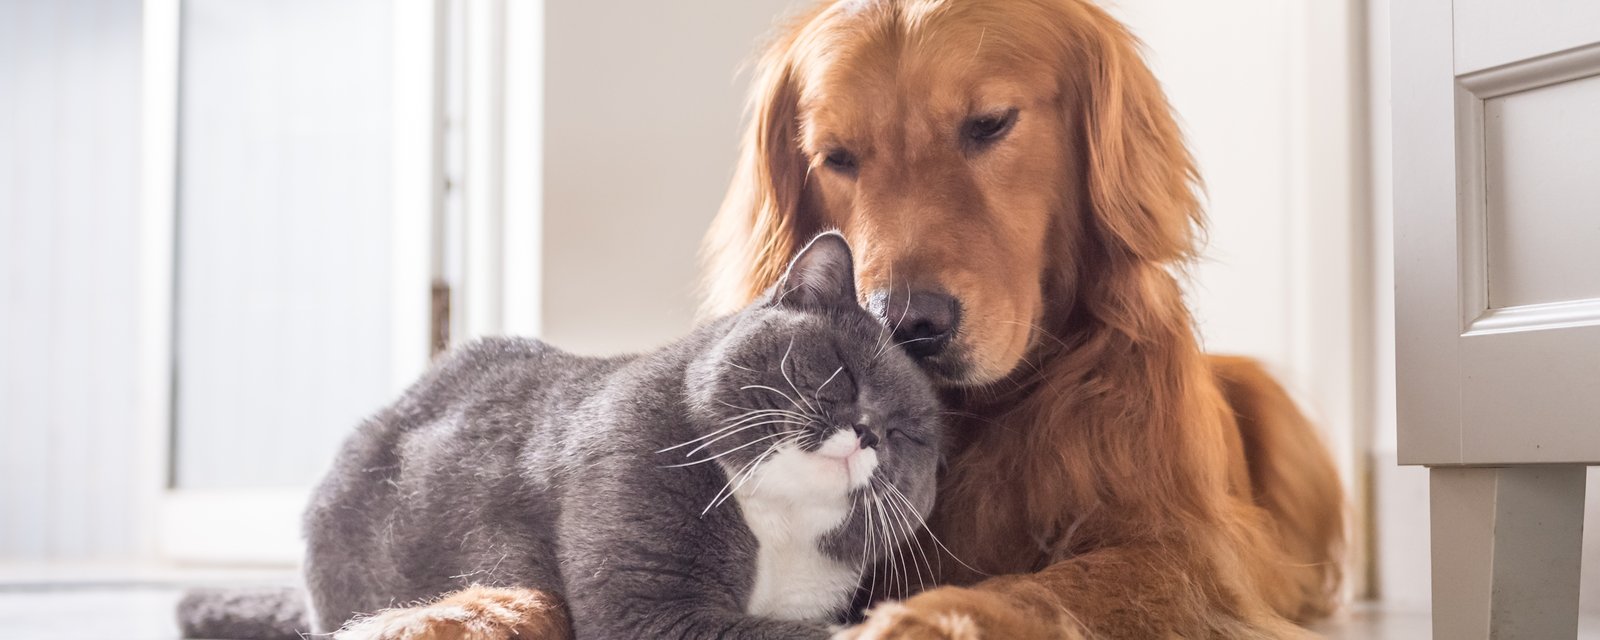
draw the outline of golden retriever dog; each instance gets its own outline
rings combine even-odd
[[[907,550],[876,589],[880,601],[866,622],[845,635],[864,638],[1235,638],[1291,636],[1335,607],[1341,574],[1344,503],[1336,470],[1315,432],[1277,384],[1250,360],[1202,354],[1177,275],[1194,255],[1202,218],[1196,170],[1162,92],[1127,29],[1088,0],[838,0],[800,14],[759,61],[741,164],[707,242],[709,301],[716,311],[742,306],[773,284],[797,248],[819,230],[840,229],[858,253],[858,291],[944,388],[955,440],[922,548]]]
[[[1088,0],[835,0],[805,10],[774,40],[758,63],[746,140],[734,182],[707,238],[708,300],[715,312],[741,307],[773,285],[796,250],[820,230],[839,229],[856,251],[858,292],[942,387],[952,433],[936,505],[924,535],[874,574],[871,613],[842,639],[1273,638],[1308,634],[1295,624],[1318,619],[1337,606],[1343,547],[1343,499],[1335,467],[1314,431],[1277,383],[1250,360],[1202,354],[1179,282],[1203,222],[1196,170],[1163,94],[1126,29]],[[522,638],[520,628],[564,636],[559,606],[507,607],[506,602],[552,603],[548,595],[478,587],[426,607],[392,611],[412,637]]]

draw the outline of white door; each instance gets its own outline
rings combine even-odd
[[[1393,60],[1397,345],[1400,461],[1431,466],[1435,638],[1575,637],[1585,465],[1600,462],[1600,1],[1575,0],[1409,0],[1393,4]]]
[[[191,562],[292,563],[300,556],[298,524],[305,497],[352,426],[381,406],[426,367],[429,349],[431,267],[440,235],[429,232],[440,212],[440,129],[437,106],[437,3],[393,3],[377,0],[328,3],[317,0],[147,0],[145,9],[145,191],[142,391],[152,505],[156,514],[151,545],[162,558]]]

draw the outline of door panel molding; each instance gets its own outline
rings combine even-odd
[[[1455,107],[1458,178],[1459,285],[1463,335],[1482,335],[1509,331],[1549,329],[1600,323],[1600,300],[1577,299],[1499,306],[1491,295],[1491,281],[1495,276],[1492,260],[1491,183],[1489,154],[1496,152],[1489,139],[1495,127],[1504,125],[1490,115],[1492,102],[1577,81],[1593,81],[1600,73],[1600,44],[1594,44],[1458,76]]]
[[[1600,74],[1600,43],[1596,43],[1519,61],[1459,76],[1457,82],[1479,99],[1483,100]]]
[[[1544,304],[1528,305],[1499,309],[1487,309],[1469,323],[1463,336],[1467,337],[1510,332],[1568,328],[1600,324],[1600,300],[1579,300]]]

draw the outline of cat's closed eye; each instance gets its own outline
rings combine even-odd
[[[926,446],[926,442],[898,428],[891,428],[887,430],[887,436],[891,438],[901,437],[919,446]]]

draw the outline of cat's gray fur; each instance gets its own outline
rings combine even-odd
[[[426,600],[473,583],[547,590],[564,596],[579,638],[821,638],[827,636],[827,620],[782,620],[746,615],[759,546],[734,499],[706,510],[737,472],[790,429],[806,429],[798,446],[810,448],[836,430],[866,423],[878,438],[875,481],[893,484],[923,516],[932,505],[939,434],[937,402],[931,386],[908,357],[889,344],[886,329],[856,303],[849,249],[838,234],[824,234],[803,251],[775,292],[740,313],[708,323],[673,345],[644,355],[609,358],[578,357],[531,339],[487,339],[458,350],[350,437],[306,512],[306,576],[317,632],[333,631],[355,615]],[[876,530],[873,549],[867,549],[865,515],[858,509],[821,543],[830,557],[863,570],[909,532]],[[798,411],[810,417],[809,424],[770,423],[739,430],[687,458],[687,447],[662,451],[718,432],[754,410]],[[727,452],[704,465],[669,466]],[[836,614],[843,614],[852,594],[842,594]]]

